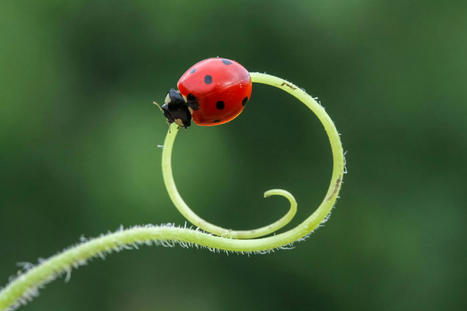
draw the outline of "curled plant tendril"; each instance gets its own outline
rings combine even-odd
[[[162,158],[162,165],[164,181],[171,200],[182,215],[193,224],[205,231],[220,237],[230,238],[232,242],[236,239],[243,241],[237,241],[245,248],[221,248],[226,250],[241,251],[264,251],[290,244],[302,238],[317,228],[330,212],[337,198],[342,182],[345,164],[343,150],[339,135],[332,121],[322,106],[303,90],[289,82],[271,75],[259,73],[250,73],[253,82],[265,84],[279,88],[292,95],[302,102],[315,113],[323,125],[330,141],[333,158],[333,169],[330,186],[324,199],[316,211],[298,226],[283,233],[269,237],[265,236],[278,230],[290,222],[296,213],[297,205],[296,201],[292,194],[282,189],[274,189],[266,191],[264,196],[279,195],[285,197],[290,203],[289,211],[282,218],[271,224],[257,229],[241,231],[226,229],[210,223],[195,214],[184,201],[177,189],[173,176],[171,165],[171,158],[173,146],[179,127],[173,123],[170,127],[165,140]]]
[[[291,221],[296,213],[297,209],[297,204],[293,195],[286,191],[281,189],[277,189],[269,190],[264,193],[265,198],[274,195],[279,195],[285,197],[290,203],[289,211],[281,218],[272,224],[256,229],[243,231],[227,229],[212,224],[201,218],[190,209],[181,196],[178,191],[173,176],[171,162],[171,157],[173,146],[178,130],[178,125],[172,124],[166,137],[162,157],[162,169],[164,182],[170,197],[175,206],[185,218],[200,229],[218,236],[239,239],[248,239],[265,236],[278,230]]]
[[[111,252],[135,248],[140,244],[170,246],[177,244],[184,246],[203,246],[213,250],[220,250],[238,252],[262,252],[286,246],[307,236],[323,222],[329,214],[337,198],[342,182],[345,166],[343,150],[339,135],[332,121],[322,106],[303,90],[288,81],[269,75],[260,73],[251,73],[252,82],[265,84],[279,88],[297,98],[313,111],[323,125],[330,142],[333,160],[333,168],[330,184],[324,199],[316,210],[299,225],[287,231],[271,236],[267,236],[283,227],[292,219],[296,212],[297,204],[292,194],[284,190],[278,189],[266,191],[265,196],[279,195],[284,197],[290,202],[290,209],[284,216],[272,224],[254,230],[237,231],[226,229],[209,223],[198,216],[188,207],[178,192],[173,177],[171,165],[171,157],[174,141],[178,131],[177,126],[171,126],[165,140],[162,158],[162,164],[164,181],[171,199],[179,211],[191,222],[205,232],[184,227],[176,227],[172,225],[155,226],[151,225],[123,229],[92,239],[83,241],[79,244],[69,248],[45,260],[40,261],[38,265],[29,267],[24,271],[16,276],[7,286],[0,290],[0,311],[12,310],[37,296],[39,288],[58,277],[64,275],[68,276],[72,269],[83,265],[91,258],[102,257]]]

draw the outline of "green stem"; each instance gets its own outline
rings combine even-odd
[[[339,135],[332,121],[323,108],[306,92],[289,82],[270,75],[258,73],[251,73],[253,82],[266,84],[279,88],[296,97],[312,110],[321,122],[328,136],[332,150],[333,162],[333,168],[330,185],[324,199],[314,213],[297,226],[285,232],[271,236],[263,237],[285,226],[293,217],[296,211],[296,202],[294,198],[289,192],[279,189],[270,190],[265,192],[265,197],[272,195],[280,195],[289,200],[290,208],[287,214],[272,224],[257,229],[241,231],[229,230],[209,223],[196,215],[186,204],[178,192],[174,181],[171,166],[171,156],[174,140],[179,129],[172,124],[166,137],[163,151],[162,162],[164,181],[171,199],[179,211],[191,222],[198,227],[213,234],[187,228],[179,228],[172,226],[152,226],[136,227],[118,231],[81,243],[45,260],[36,266],[19,275],[4,288],[0,292],[0,310],[13,309],[18,306],[25,303],[34,297],[40,287],[58,277],[86,263],[89,259],[119,250],[135,247],[140,244],[170,245],[177,243],[183,246],[202,246],[212,249],[239,252],[263,252],[283,247],[303,238],[319,226],[329,214],[337,198],[342,182],[344,170],[344,157]]]

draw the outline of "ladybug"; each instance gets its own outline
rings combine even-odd
[[[177,84],[178,90],[172,89],[169,91],[165,99],[164,105],[160,108],[170,124],[174,122],[180,126],[185,128],[189,127],[191,123],[191,118],[197,125],[206,126],[210,126],[219,125],[230,121],[239,115],[250,98],[252,89],[252,82],[248,71],[240,64],[232,60],[217,57],[203,60],[197,63],[190,68],[182,75]]]

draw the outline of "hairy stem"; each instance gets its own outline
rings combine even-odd
[[[195,214],[182,199],[176,187],[173,177],[171,165],[171,157],[174,141],[178,131],[177,126],[171,125],[165,141],[162,159],[162,165],[164,181],[170,197],[177,208],[190,222],[209,233],[187,228],[178,228],[170,225],[162,226],[141,226],[122,230],[83,242],[43,261],[18,276],[0,291],[0,310],[13,309],[36,296],[39,288],[48,282],[86,263],[89,259],[115,251],[136,247],[140,244],[172,245],[176,243],[186,246],[201,246],[216,250],[221,250],[237,252],[262,252],[283,247],[303,238],[319,226],[329,214],[338,196],[344,172],[344,155],[339,135],[332,121],[322,106],[304,91],[288,81],[270,75],[259,73],[251,73],[253,82],[265,84],[279,88],[295,97],[312,110],[321,122],[328,136],[332,151],[333,161],[333,168],[330,184],[324,199],[316,210],[298,226],[282,233],[265,237],[286,225],[295,215],[297,204],[292,194],[284,190],[274,189],[265,192],[265,197],[273,195],[280,195],[287,199],[290,204],[289,210],[282,218],[271,224],[257,229],[240,231],[226,229],[207,222]]]

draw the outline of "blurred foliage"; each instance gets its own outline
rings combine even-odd
[[[329,223],[296,249],[263,256],[228,256],[203,250],[149,248],[113,255],[74,272],[70,283],[54,282],[24,310],[460,310],[467,308],[466,238],[467,112],[467,2],[355,0],[349,1],[140,1],[1,1],[0,8],[0,276],[4,285],[20,261],[34,262],[78,241],[81,235],[90,236],[136,224],[173,222],[184,225],[184,220],[172,206],[163,187],[160,168],[161,145],[168,125],[151,101],[161,101],[187,67],[206,57],[219,56],[235,59],[251,71],[269,72],[294,82],[319,98],[341,131],[349,168],[340,200]],[[181,192],[196,212],[214,223],[239,229],[262,225],[284,214],[285,202],[278,198],[262,199],[262,191],[279,186],[294,193],[299,203],[298,223],[318,205],[326,190],[331,168],[329,145],[318,121],[299,103],[280,91],[257,85],[244,114],[227,125],[211,128],[193,127],[181,133],[175,146],[174,171]]]

